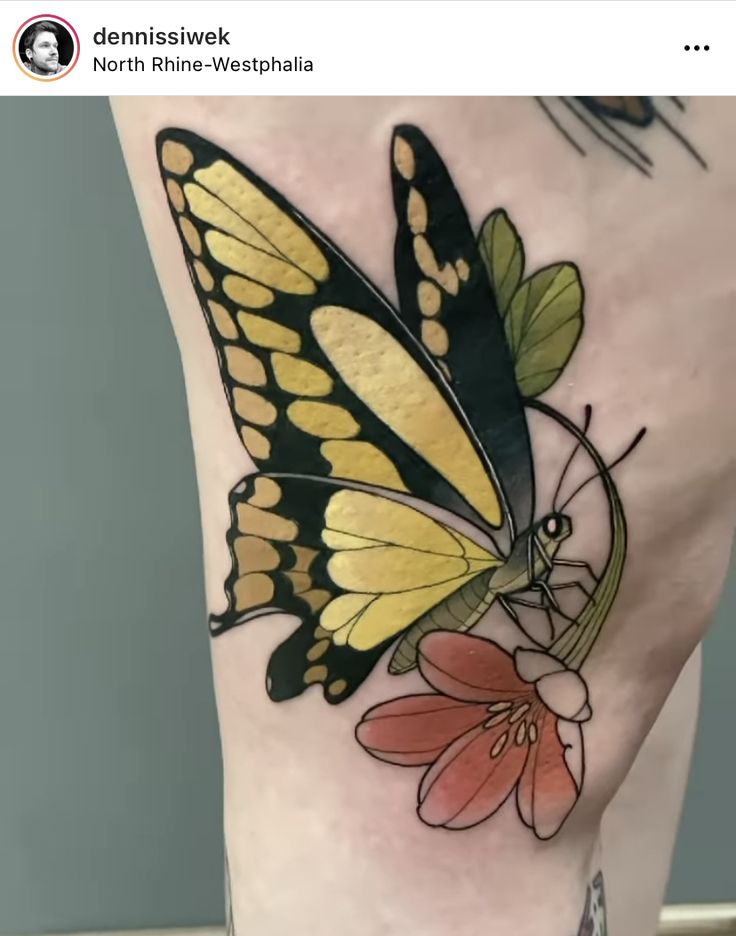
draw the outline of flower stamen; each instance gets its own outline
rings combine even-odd
[[[531,703],[524,703],[510,716],[509,720],[510,724],[513,724],[523,717],[527,713],[531,707]]]
[[[526,733],[527,729],[525,721],[522,721],[519,725],[516,735],[516,745],[522,745],[526,737]]]
[[[494,759],[499,756],[503,749],[508,739],[508,732],[505,732],[496,742],[491,751],[490,756],[493,760]]]
[[[486,721],[483,726],[486,729],[492,728],[498,725],[507,720],[507,712],[503,712],[496,715]]]
[[[503,712],[507,711],[512,708],[512,702],[498,702],[488,706],[487,711],[490,713],[499,712]]]
[[[528,732],[530,744],[534,744],[536,742],[538,734],[537,730],[536,723],[532,722],[529,726]]]

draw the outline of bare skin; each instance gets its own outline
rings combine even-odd
[[[504,205],[523,234],[533,268],[564,258],[578,264],[586,284],[585,340],[547,399],[563,412],[581,414],[585,403],[593,406],[592,436],[607,458],[618,454],[642,424],[649,430],[643,444],[615,472],[629,521],[629,552],[621,591],[585,669],[595,713],[585,733],[587,772],[582,798],[561,833],[543,844],[521,827],[510,803],[491,821],[460,834],[426,828],[414,816],[415,776],[368,761],[353,739],[353,728],[367,707],[397,694],[382,664],[354,697],[329,710],[311,690],[294,703],[273,704],[264,693],[263,676],[270,652],[294,627],[284,615],[233,629],[213,642],[212,653],[224,756],[227,842],[236,931],[278,936],[297,927],[310,936],[398,934],[473,936],[491,931],[526,936],[565,936],[577,932],[585,886],[601,865],[601,821],[713,613],[726,568],[733,525],[734,292],[736,272],[730,256],[734,235],[736,108],[730,98],[693,101],[687,129],[712,164],[710,173],[693,166],[665,132],[652,131],[656,177],[649,181],[604,151],[580,160],[527,99],[169,99],[139,98],[114,101],[115,116],[149,242],[181,350],[199,478],[209,608],[216,614],[226,606],[222,585],[229,569],[227,492],[254,467],[233,428],[213,350],[172,226],[156,164],[154,136],[163,127],[182,126],[218,143],[271,183],[321,229],[393,300],[393,217],[386,154],[393,126],[407,120],[422,127],[444,156],[476,229],[489,209]],[[539,505],[549,504],[562,462],[553,437],[532,425]],[[568,555],[600,557],[601,527],[594,521],[576,524]],[[656,913],[673,836],[664,832],[653,868],[649,907]],[[677,726],[666,730],[686,761],[690,741]],[[660,796],[654,773],[644,769],[642,799]],[[673,830],[679,805],[675,794],[662,827]],[[509,626],[500,610],[488,628]],[[615,833],[626,838],[625,817]]]

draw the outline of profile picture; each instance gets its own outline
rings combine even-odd
[[[59,79],[68,74],[77,62],[79,51],[79,41],[76,31],[66,20],[54,15],[39,15],[27,20],[19,27],[14,40],[14,52],[17,64],[31,78],[47,81]]]

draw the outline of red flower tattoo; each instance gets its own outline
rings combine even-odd
[[[583,741],[580,723],[591,717],[587,686],[581,677],[559,660],[544,651],[517,649],[512,656],[491,640],[459,633],[439,632],[424,637],[419,648],[420,673],[436,692],[398,698],[369,709],[356,729],[357,740],[374,757],[401,766],[428,766],[418,790],[418,815],[428,825],[456,829],[470,828],[494,814],[516,788],[516,802],[521,819],[539,838],[548,839],[560,829],[579,797],[584,769]]]

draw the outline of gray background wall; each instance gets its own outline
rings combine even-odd
[[[220,762],[209,666],[194,473],[178,354],[144,240],[107,105],[102,99],[0,100],[0,248],[0,628],[0,932],[149,927],[214,923],[222,920],[222,872]],[[736,785],[734,695],[736,576],[732,575],[716,624],[706,642],[702,724],[670,889],[670,900],[726,900],[735,898],[732,793]]]

